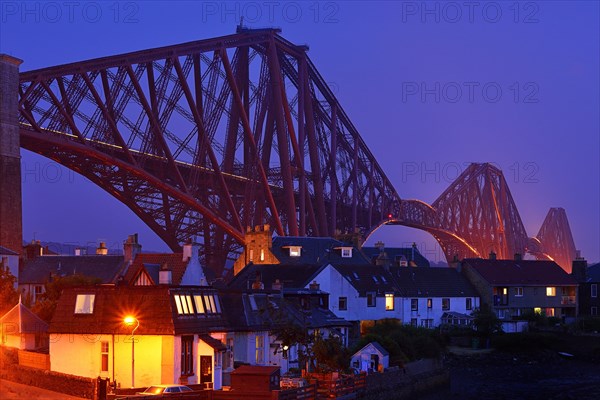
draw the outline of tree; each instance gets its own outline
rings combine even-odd
[[[473,324],[480,337],[489,338],[493,334],[502,331],[502,323],[488,305],[484,304],[479,309],[475,310],[472,314],[474,318]]]
[[[349,368],[351,356],[348,349],[343,344],[342,340],[337,337],[333,337],[324,338],[320,335],[317,335],[314,340],[312,347],[313,356],[316,362],[316,367],[319,372],[325,372],[345,370]]]
[[[15,276],[11,274],[10,270],[2,264],[0,264],[0,316],[4,315],[8,311],[17,304],[18,300],[18,292],[15,288],[16,278]]]
[[[50,322],[54,313],[57,304],[63,290],[68,287],[85,286],[92,286],[101,283],[101,279],[84,276],[84,275],[77,274],[63,277],[55,277],[49,282],[45,284],[45,292],[38,297],[35,304],[32,308],[32,311],[45,321]]]

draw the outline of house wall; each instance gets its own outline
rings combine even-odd
[[[444,297],[450,299],[450,305],[449,310],[442,310],[442,301],[443,297],[414,297],[412,298],[403,298],[403,312],[406,318],[403,323],[410,324],[413,319],[417,319],[417,326],[423,326],[424,320],[431,319],[433,324],[432,327],[436,327],[440,325],[442,316],[444,312],[456,312],[469,315],[477,308],[479,308],[480,298],[478,297],[470,297],[472,306],[470,310],[467,310],[466,305],[466,301],[467,297]],[[412,311],[411,301],[413,298],[417,298],[418,302],[418,311]],[[427,308],[427,300],[432,298],[432,309]]]
[[[113,379],[122,387],[132,387],[131,368],[132,345],[130,336],[114,335],[114,343],[112,335],[66,335],[52,335],[50,341],[50,356],[51,370],[62,373],[91,378],[101,377]],[[159,383],[173,383],[173,381],[164,382],[162,374],[163,370],[162,354],[163,344],[163,336],[145,336],[135,336],[135,387],[145,387]],[[108,371],[101,371],[101,342],[108,342],[109,346],[108,357]]]
[[[269,365],[270,360],[269,355],[271,341],[269,333],[265,331],[260,331],[258,332],[244,332],[236,333],[234,337],[234,357],[235,361],[240,362],[247,363],[251,365]],[[257,361],[257,353],[256,340],[257,336],[263,337],[264,347],[263,345],[262,357]]]
[[[385,309],[385,298],[383,292],[376,298],[376,307],[367,307],[367,297],[360,297],[358,291],[332,266],[328,265],[313,279],[320,284],[320,289],[330,294],[329,301],[329,309],[336,315],[349,321],[374,320],[389,318],[394,318],[403,320],[401,299],[396,296],[394,300],[394,310],[389,311]],[[347,310],[339,310],[339,297],[347,297]],[[308,284],[305,288],[309,288]]]
[[[591,282],[587,283],[582,283],[580,284],[578,293],[579,315],[584,316],[592,316],[592,307],[595,307],[596,317],[600,316],[600,282]],[[592,285],[596,285],[595,297],[592,297]]]
[[[22,296],[23,302],[27,304],[33,305],[37,302],[37,297],[35,291],[35,287],[39,287],[41,291],[39,294],[45,293],[45,285],[38,283],[19,283],[18,287],[18,291]]]
[[[504,318],[509,318],[513,316],[517,316],[520,310],[531,310],[535,308],[541,308],[542,310],[548,308],[554,308],[556,317],[569,316],[575,317],[575,310],[577,302],[577,286],[555,286],[555,296],[547,296],[547,286],[524,286],[512,285],[508,287],[508,304],[495,304],[494,308],[499,317]],[[517,296],[517,288],[522,288],[522,296]],[[564,287],[566,294],[562,295]]]
[[[16,278],[14,285],[15,290],[18,286],[19,256],[15,255],[10,255],[0,254],[0,260],[4,265],[8,267],[9,272]],[[14,250],[17,251],[19,250]]]

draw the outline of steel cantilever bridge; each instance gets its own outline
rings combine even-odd
[[[269,223],[277,235],[304,236],[332,236],[338,233],[361,232],[365,238],[382,224],[398,224],[425,230],[438,240],[448,259],[486,255],[492,250],[501,258],[528,251],[540,258],[554,259],[566,268],[575,256],[575,248],[564,210],[552,208],[536,238],[528,238],[501,171],[488,164],[473,164],[432,204],[401,198],[308,56],[307,47],[292,44],[272,29],[252,30],[238,27],[237,34],[20,73],[19,114],[21,147],[57,161],[91,180],[130,208],[176,252],[187,239],[195,237],[203,244],[207,264],[222,273],[226,257],[241,246],[247,226]]]

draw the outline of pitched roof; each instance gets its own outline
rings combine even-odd
[[[421,268],[399,267],[391,267],[390,271],[396,280],[402,296],[411,297],[477,297],[478,295],[476,291],[466,278],[455,269],[451,268]]]
[[[135,334],[155,335],[168,334],[205,333],[226,330],[226,321],[222,314],[178,315],[174,298],[175,294],[184,294],[217,295],[213,288],[199,287],[145,286],[114,286],[101,286],[70,288],[64,290],[59,300],[48,332],[55,333],[94,334],[127,334],[131,332],[131,328],[122,323],[126,315],[134,315],[140,323]],[[74,314],[77,296],[82,294],[95,295],[92,314]]]
[[[250,289],[255,281],[258,275],[265,289],[271,289],[277,278],[284,288],[302,288],[309,284],[311,279],[320,268],[320,265],[310,264],[248,264],[229,282],[228,287],[234,289],[243,290]]]
[[[166,264],[166,265],[172,272],[172,283],[176,285],[180,284],[188,262],[183,260],[183,253],[137,253],[133,262],[125,274],[124,281],[127,284],[133,284],[141,272],[145,270],[153,280],[155,284],[158,284],[158,272],[161,266]]]
[[[379,296],[388,293],[400,294],[394,278],[384,267],[370,264],[354,265],[349,265],[331,264],[359,293],[360,296],[366,296],[366,292],[376,292]]]
[[[413,261],[419,267],[430,267],[429,261],[420,253],[416,247],[401,248],[395,247],[385,247],[384,250],[392,264],[393,265],[397,265],[399,258],[403,256],[408,262]],[[381,253],[379,248],[375,247],[362,247],[361,250],[373,263]]]
[[[600,263],[596,263],[588,267],[587,272],[587,282],[600,282]]]
[[[271,251],[276,258],[283,264],[289,265],[294,264],[309,264],[322,265],[333,262],[340,264],[364,264],[370,261],[357,249],[351,245],[329,237],[303,237],[279,236],[273,238]],[[300,257],[290,257],[288,248],[291,246],[299,246],[302,247]],[[348,247],[353,248],[352,257],[342,257],[340,249],[343,247]]]
[[[14,251],[2,246],[0,246],[0,255],[14,255],[18,256],[19,254]]]
[[[46,332],[48,329],[48,324],[36,315],[19,301],[20,302],[0,318],[0,323],[5,326],[9,325],[18,327],[18,331],[14,331],[13,333],[37,333]]]
[[[354,353],[353,357],[358,355],[364,351],[366,349],[371,346],[375,348],[378,351],[384,356],[389,356],[389,352],[380,344],[376,341],[375,341],[368,343],[355,353]]]
[[[577,285],[577,280],[563,270],[559,265],[552,261],[532,260],[495,260],[476,258],[472,258],[463,260],[463,264],[471,267],[479,273],[488,283],[496,285],[512,285],[535,286],[558,285]]]
[[[25,261],[25,265],[19,276],[19,283],[37,283],[42,284],[47,282],[51,274],[57,276],[83,275],[89,277],[99,278],[102,283],[111,283],[115,282],[122,272],[124,265],[123,260],[123,256],[105,255],[61,256],[47,255],[30,259]]]

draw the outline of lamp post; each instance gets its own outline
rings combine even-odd
[[[131,376],[131,387],[133,388],[135,387],[134,382],[134,369],[135,365],[134,352],[135,354],[134,347],[135,340],[134,338],[134,334],[136,330],[139,326],[140,324],[138,319],[132,316],[128,316],[124,318],[124,321],[127,326],[131,326],[135,325],[131,333],[132,347],[132,354],[131,361],[132,359]]]

